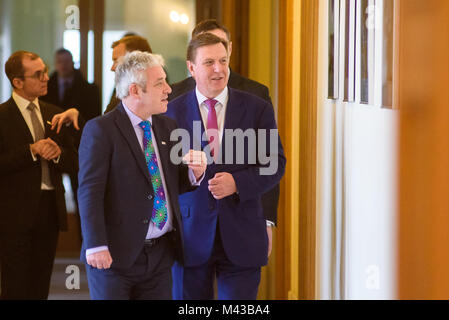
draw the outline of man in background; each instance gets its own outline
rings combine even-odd
[[[48,84],[48,91],[46,95],[42,97],[42,100],[57,106],[64,110],[72,108],[76,108],[84,119],[87,121],[101,115],[101,102],[99,89],[97,85],[88,83],[79,70],[74,68],[74,62],[71,52],[63,48],[56,51],[54,59],[55,70],[50,77]],[[71,184],[75,202],[77,205],[77,198],[78,180],[77,173],[70,175]],[[80,133],[72,128],[69,128],[69,132],[74,139],[75,146],[78,147],[81,137]]]
[[[144,38],[140,36],[134,35],[126,36],[112,44],[113,53],[112,56],[113,64],[111,68],[111,71],[115,72],[117,66],[118,60],[129,52],[136,51],[136,50],[144,52],[152,53],[151,47],[148,41]],[[105,111],[105,114],[113,110],[121,102],[116,96],[116,89],[114,88],[110,101]]]
[[[0,105],[0,249],[1,271],[1,299],[47,299],[59,231],[67,231],[67,221],[62,172],[73,173],[77,171],[78,163],[78,156],[72,140],[64,130],[58,135],[50,129],[49,122],[55,114],[60,113],[60,109],[39,99],[47,93],[48,72],[47,68],[40,57],[35,53],[24,51],[18,51],[9,58],[5,66],[6,74],[13,87],[12,97],[6,102]]]

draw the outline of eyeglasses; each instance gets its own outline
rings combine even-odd
[[[22,78],[33,78],[41,80],[39,81],[43,81],[45,80],[47,75],[48,75],[48,67],[45,67],[44,70],[40,70],[35,72],[33,75],[29,76],[22,76]]]

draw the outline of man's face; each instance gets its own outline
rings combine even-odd
[[[57,72],[59,77],[63,78],[67,78],[71,76],[73,74],[74,68],[74,64],[72,59],[70,55],[66,53],[60,53],[62,54],[57,54],[55,57],[55,68]]]
[[[26,98],[30,101],[47,94],[47,84],[49,79],[48,74],[48,70],[41,58],[33,60],[26,57],[22,60],[22,64],[24,69],[24,78],[22,79],[16,78],[15,80],[16,91],[25,98]]]
[[[214,98],[222,92],[226,86],[228,81],[229,60],[227,50],[221,42],[216,44],[201,47],[196,50],[196,57],[194,62],[188,61],[188,67],[191,74],[194,78],[200,92],[205,96],[210,99]]]
[[[155,66],[146,70],[147,78],[146,92],[140,89],[141,104],[149,114],[158,114],[167,112],[168,96],[172,91],[166,80],[166,76],[165,72],[161,66]]]
[[[113,50],[112,56],[113,64],[111,68],[111,71],[115,72],[118,63],[118,59],[126,55],[127,51],[126,46],[124,43],[120,43],[122,44],[117,45]]]

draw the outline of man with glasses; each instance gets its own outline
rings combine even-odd
[[[64,130],[58,135],[50,129],[50,122],[53,116],[63,110],[38,99],[47,93],[48,69],[37,54],[25,51],[18,51],[9,58],[5,66],[5,72],[13,87],[12,97],[6,102],[0,105],[0,233],[1,299],[47,299],[59,230],[67,230],[67,221],[64,194],[64,188],[62,184],[62,172],[72,173],[77,171],[78,156],[71,139]]]

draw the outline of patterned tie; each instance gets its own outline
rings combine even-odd
[[[208,112],[207,125],[207,134],[209,138],[209,143],[211,150],[211,156],[216,160],[218,155],[219,149],[219,140],[214,138],[218,138],[213,133],[215,132],[210,132],[210,134],[209,135],[209,130],[216,130],[215,133],[219,133],[218,132],[218,125],[216,112],[215,107],[218,102],[218,101],[213,99],[209,99],[209,100],[204,101],[209,110]]]
[[[45,139],[45,133],[40,121],[39,120],[37,114],[37,107],[34,103],[30,103],[27,108],[29,111],[35,138],[35,142],[39,141],[40,140]],[[42,181],[45,185],[50,186],[52,186],[49,170],[48,163],[49,162],[41,157],[40,159],[41,163]]]
[[[155,194],[152,215],[152,221],[158,229],[162,230],[167,221],[167,204],[160,173],[158,166],[157,159],[154,147],[152,140],[151,127],[151,123],[148,121],[143,121],[138,125],[144,130],[144,137],[143,141],[145,157],[147,166],[150,174],[153,187]]]

